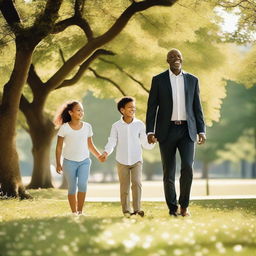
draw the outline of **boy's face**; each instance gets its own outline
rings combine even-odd
[[[136,106],[134,101],[130,101],[132,102],[128,102],[125,106],[125,107],[120,109],[120,110],[124,117],[128,117],[133,118],[135,115],[136,110]]]

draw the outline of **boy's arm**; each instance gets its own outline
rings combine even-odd
[[[105,147],[104,152],[105,153],[107,154],[105,155],[110,155],[113,151],[117,143],[117,130],[115,126],[113,125],[111,129],[110,135],[108,139],[108,141]]]
[[[142,127],[139,134],[140,141],[143,148],[150,150],[154,148],[155,147],[155,143],[149,144],[148,141],[146,133],[145,125],[146,124],[142,123]]]

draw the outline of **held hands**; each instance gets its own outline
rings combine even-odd
[[[107,152],[103,152],[98,158],[99,161],[101,162],[105,162],[107,160],[108,154]]]
[[[61,174],[61,173],[63,170],[61,164],[57,164],[56,168],[56,172],[59,174]]]
[[[205,143],[206,139],[206,135],[203,133],[202,133],[198,135],[198,139],[197,144],[201,145]]]
[[[156,139],[155,134],[150,134],[147,136],[148,142],[149,144],[153,144],[157,142],[157,137]]]

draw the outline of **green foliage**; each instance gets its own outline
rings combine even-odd
[[[222,105],[220,122],[215,124],[207,129],[207,141],[205,145],[198,147],[197,159],[206,162],[211,162],[217,159],[225,160],[238,161],[242,159],[253,161],[253,155],[255,155],[255,151],[254,146],[255,140],[253,133],[256,126],[256,97],[255,99],[256,91],[256,87],[247,88],[241,85],[228,80],[227,92],[227,96],[224,100]]]
[[[143,202],[143,208],[147,215],[143,218],[137,217],[129,219],[122,218],[120,203],[114,203],[90,202],[85,204],[86,216],[74,217],[67,214],[69,210],[65,191],[55,190],[30,191],[36,198],[31,201],[5,200],[0,201],[1,210],[1,217],[0,226],[1,230],[0,255],[54,255],[58,256],[65,255],[132,255],[136,256],[143,255],[147,256],[154,255],[204,255],[215,256],[221,254],[229,256],[239,255],[244,256],[253,255],[255,250],[255,226],[256,216],[255,199],[247,200],[226,200],[192,201],[191,206],[192,218],[185,218],[179,217],[175,219],[169,217],[165,202]]]
[[[256,45],[254,44],[249,51],[245,53],[239,64],[240,70],[237,75],[237,81],[243,84],[247,87],[251,87],[256,85],[256,60],[255,62],[256,56]]]

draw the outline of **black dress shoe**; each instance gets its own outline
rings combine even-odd
[[[142,217],[144,217],[145,214],[144,211],[140,210],[141,211],[136,211],[131,214],[134,215],[138,215]]]
[[[169,215],[174,217],[178,217],[178,215],[177,211],[169,211]]]

